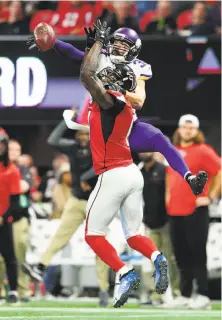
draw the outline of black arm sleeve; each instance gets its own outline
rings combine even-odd
[[[55,128],[50,135],[47,141],[49,145],[58,149],[62,152],[66,153],[69,152],[71,147],[76,144],[76,141],[73,139],[68,139],[62,138],[63,135],[67,129],[67,127],[64,120],[62,120]]]
[[[9,217],[13,215],[13,212],[15,212],[19,206],[19,199],[20,195],[16,194],[18,195],[11,195],[10,198],[10,206],[9,208],[5,213],[3,217],[4,224],[5,223],[7,222]]]

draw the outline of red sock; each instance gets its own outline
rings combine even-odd
[[[146,257],[150,259],[151,259],[151,256],[154,251],[158,251],[157,247],[151,239],[144,236],[137,235],[139,236],[134,236],[129,238],[127,241],[130,247],[134,249],[142,254]]]
[[[106,240],[104,236],[93,236],[87,235],[86,234],[85,239],[87,243],[94,251],[100,259],[108,265],[109,265],[111,269],[115,272],[117,272],[125,265],[120,259],[116,251],[110,243]]]

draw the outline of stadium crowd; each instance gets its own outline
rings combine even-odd
[[[29,34],[33,31],[37,24],[43,21],[51,25],[54,29],[57,35],[84,35],[84,26],[88,27],[94,22],[97,17],[107,21],[113,31],[123,26],[127,26],[142,34],[149,35],[179,35],[183,36],[194,35],[204,35],[221,34],[221,2],[210,0],[194,2],[196,1],[75,1],[20,1],[15,0],[11,1],[0,1],[0,35],[24,35]]]

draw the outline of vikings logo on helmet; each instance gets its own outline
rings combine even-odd
[[[129,66],[121,64],[117,64],[119,65],[116,65],[115,69],[110,67],[105,68],[98,73],[99,80],[100,79],[103,83],[103,84],[106,89],[111,89],[112,91],[112,83],[115,83],[126,90],[132,92],[135,90],[136,86],[136,77],[133,71]]]
[[[116,64],[125,63],[129,63],[133,61],[138,55],[141,49],[142,45],[141,39],[140,39],[138,34],[132,29],[124,27],[119,29],[114,32],[110,39],[110,43],[108,47],[108,53],[112,62]]]

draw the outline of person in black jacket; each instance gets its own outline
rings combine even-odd
[[[9,285],[8,302],[13,304],[17,303],[18,299],[17,286],[17,263],[14,250],[13,235],[12,229],[13,213],[14,209],[18,206],[20,190],[20,174],[18,168],[14,164],[10,163],[8,155],[8,137],[4,130],[0,128],[0,252],[5,262]]]
[[[91,152],[89,142],[89,133],[84,131],[77,131],[75,135],[75,139],[68,139],[62,138],[67,128],[65,122],[63,120],[53,131],[48,139],[49,146],[50,145],[68,156],[70,161],[72,177],[72,195],[69,199],[62,214],[60,226],[49,246],[41,256],[40,261],[37,267],[32,267],[26,263],[23,266],[24,271],[30,275],[35,281],[42,281],[44,272],[46,268],[49,264],[53,256],[61,249],[66,246],[70,239],[85,219],[86,215],[86,206],[88,198],[92,188],[88,182],[85,182],[91,177],[95,179],[95,175],[92,164]],[[109,287],[108,276],[108,267],[99,259],[97,259],[97,275],[100,288],[100,305],[105,307],[108,303],[108,291]]]
[[[172,249],[170,238],[168,222],[168,218],[165,205],[165,183],[166,167],[161,163],[157,162],[154,158],[154,153],[142,153],[138,155],[142,162],[138,165],[144,178],[144,187],[143,191],[144,205],[144,219],[143,219],[146,229],[145,230],[146,235],[151,237],[161,251],[165,253],[167,259],[169,264],[170,278],[172,290],[175,295],[179,293],[179,284],[178,273]],[[152,284],[147,283],[147,279],[150,279],[150,275],[143,271],[144,290],[153,292]],[[152,303],[157,303],[161,302],[159,295],[152,293],[151,295]]]

